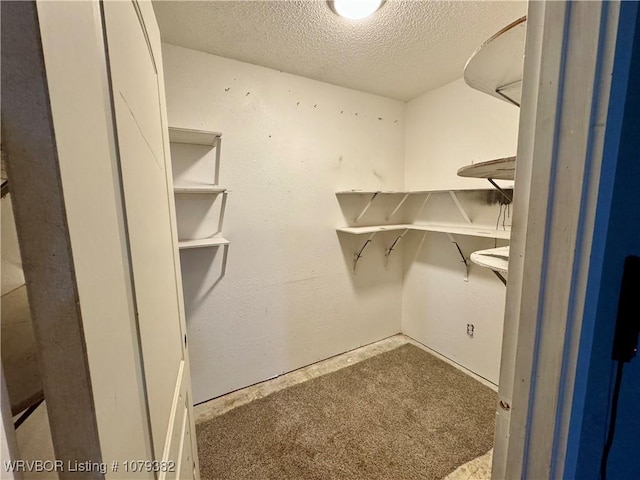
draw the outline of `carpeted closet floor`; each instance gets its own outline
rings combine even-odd
[[[462,465],[486,453],[492,448],[496,392],[449,364],[411,343],[406,343],[350,365],[258,398],[265,393],[254,390],[253,398],[231,393],[233,400],[218,399],[196,408],[198,446],[202,479],[290,479],[294,480],[311,479],[442,479]]]

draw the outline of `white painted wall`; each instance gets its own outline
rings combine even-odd
[[[494,383],[498,382],[506,288],[490,271],[472,264],[468,283],[464,281],[459,257],[446,236],[441,234],[428,234],[421,246],[422,236],[410,236],[405,244],[405,267],[402,314],[402,331],[406,334]],[[471,89],[460,79],[427,93],[407,104],[405,123],[406,134],[405,153],[405,188],[410,189],[484,188],[490,187],[487,181],[457,177],[456,170],[469,163],[515,155],[516,150],[519,109]],[[463,221],[450,199],[440,194],[437,199],[431,199],[419,219],[438,219],[442,221]],[[481,204],[466,193],[460,196],[474,222],[495,226],[500,206]],[[494,247],[494,240],[461,236],[457,238],[466,257],[474,250]],[[466,323],[473,323],[475,328],[474,338],[466,336]]]
[[[484,180],[459,177],[455,174],[460,167],[482,161],[515,155],[516,151],[519,112],[518,108],[472,89],[464,83],[464,79],[459,79],[429,92],[407,103],[406,117],[405,170],[406,187],[410,189],[469,188],[486,188],[491,186]],[[502,182],[505,186],[510,182]]]
[[[336,227],[345,225],[355,206],[349,201],[340,206],[334,192],[346,189],[398,189],[403,187],[404,137],[404,103],[339,87],[167,44],[163,46],[169,124],[175,126],[223,132],[220,184],[230,189],[222,232],[230,241],[225,275],[220,278],[223,249],[197,249],[181,253],[195,403],[199,402],[400,332],[402,295],[402,251],[396,252],[385,266],[384,251],[390,238],[381,234],[368,248],[355,276],[352,272],[352,254],[363,239],[335,233]],[[372,222],[384,215],[376,209],[366,219]]]

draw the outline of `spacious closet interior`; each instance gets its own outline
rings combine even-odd
[[[180,276],[187,330],[180,339],[188,356],[195,420],[202,478],[313,478],[325,478],[322,473],[342,471],[342,478],[374,478],[377,471],[403,478],[442,478],[462,466],[479,478],[490,473],[490,452],[500,368],[512,209],[526,23],[526,2],[411,2],[384,1],[372,15],[356,21],[342,17],[332,2],[152,2],[160,35],[166,116]],[[22,313],[29,309],[13,222],[10,200],[3,190],[3,327],[3,363],[14,416],[43,402],[42,386],[28,351],[15,353],[12,348],[34,335],[11,324],[16,315],[4,307],[23,290]],[[375,398],[384,399],[361,420],[323,429],[343,406],[358,411]],[[303,435],[258,450],[252,439],[293,435]],[[382,437],[379,431],[393,431],[391,424],[402,425],[403,439]],[[405,459],[394,457],[397,445],[409,452]],[[335,453],[316,453],[335,440]],[[345,451],[345,463],[330,464],[340,451]],[[443,388],[432,398],[426,393],[437,383]],[[452,420],[432,427],[433,416]],[[390,450],[375,450],[376,438]],[[260,467],[254,458],[270,456]],[[479,457],[475,468],[462,465]],[[239,424],[224,423],[232,415]]]
[[[510,213],[519,113],[517,103],[524,45],[525,3],[387,2],[372,17],[356,22],[337,17],[324,2],[308,4],[212,2],[183,6],[179,2],[154,5],[163,40],[163,56],[178,230],[195,404],[400,333],[405,334],[493,384],[498,383],[506,277],[505,255],[512,219]],[[354,70],[340,56],[353,57],[352,49],[382,64],[369,67],[385,78],[409,78],[429,72],[439,80],[420,86],[409,80],[398,85],[383,83]],[[422,52],[423,58],[402,58],[404,70],[393,72],[384,63],[404,54],[403,49]],[[323,31],[339,34],[344,47],[321,43]],[[472,29],[475,42],[466,46],[457,41],[461,30]],[[362,85],[361,90],[314,79],[326,76],[339,83],[343,71],[346,84]],[[443,51],[402,43],[420,41],[438,43]],[[260,65],[270,62],[307,73],[302,75]]]

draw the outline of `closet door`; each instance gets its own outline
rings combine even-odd
[[[175,216],[167,134],[162,65],[159,32],[150,2],[117,2],[107,1],[102,3],[107,51],[111,80],[111,90],[129,244],[134,294],[147,395],[154,460],[174,462],[175,472],[159,473],[159,478],[193,478],[197,471],[191,419],[191,389],[186,348],[187,342],[175,227]]]

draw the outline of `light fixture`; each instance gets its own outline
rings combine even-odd
[[[334,0],[328,2],[333,11],[337,14],[343,17],[356,20],[364,18],[372,14],[380,8],[384,0]]]

